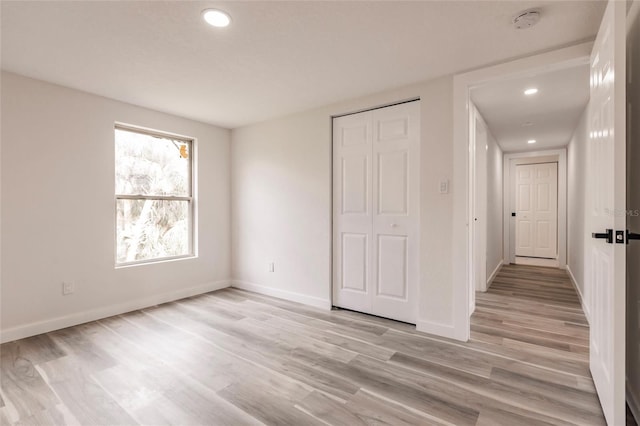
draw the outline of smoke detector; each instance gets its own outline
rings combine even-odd
[[[530,9],[518,13],[514,17],[512,21],[513,24],[516,29],[526,29],[531,27],[535,25],[539,22],[541,14],[539,10]]]

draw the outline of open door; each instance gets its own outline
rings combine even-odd
[[[627,236],[627,301],[627,343],[626,352],[627,402],[637,421],[640,421],[640,266],[640,236],[640,168],[636,166],[640,163],[640,121],[638,117],[640,113],[640,1],[636,1],[632,5],[627,15],[627,80],[628,84],[627,101],[627,165],[635,165],[627,168],[627,228],[630,232]]]
[[[609,0],[591,55],[590,101],[588,114],[589,134],[587,153],[586,230],[592,234],[585,236],[585,279],[593,294],[591,312],[590,337],[590,368],[601,404],[607,421],[609,425],[621,425],[625,423],[625,256],[626,164],[625,120],[626,116],[625,85],[625,35],[626,2]]]

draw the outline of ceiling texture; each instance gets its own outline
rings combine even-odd
[[[471,97],[498,143],[504,152],[514,152],[557,148],[567,145],[589,100],[589,64],[496,82],[471,90]],[[529,88],[537,88],[539,93],[529,96],[524,94],[524,90]],[[532,139],[537,141],[531,145],[526,142]]]
[[[605,1],[449,1],[232,1],[1,1],[1,65],[5,70],[165,112],[225,127],[232,128],[372,93],[564,46],[594,38],[605,7]],[[540,8],[542,17],[539,24],[527,30],[515,30],[511,24],[512,15],[531,7]],[[201,10],[214,7],[227,11],[232,17],[232,25],[224,29],[209,27],[202,19]]]

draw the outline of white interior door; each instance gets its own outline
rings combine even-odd
[[[412,323],[417,320],[417,287],[419,276],[419,153],[420,130],[419,102],[412,102],[337,118],[333,122],[334,180],[334,268],[333,303],[337,306]]]
[[[516,256],[548,258],[555,259],[558,254],[557,232],[558,224],[558,163],[541,163],[539,164],[522,164],[516,166]]]
[[[372,220],[372,112],[365,112],[333,119],[333,148],[334,152],[333,175],[334,217],[334,305],[365,312],[370,309],[369,294],[371,290],[371,269],[372,261],[371,242],[373,225]]]
[[[473,240],[470,249],[470,255],[473,259],[470,272],[471,282],[469,289],[469,316],[475,312],[476,304],[476,291],[487,291],[487,263],[486,259],[487,247],[487,142],[488,137],[486,124],[474,105],[470,110],[469,131],[471,152],[470,153],[470,178],[469,182],[471,194],[471,206],[473,219],[471,223],[471,229]]]
[[[533,185],[533,164],[516,165],[516,256],[533,256],[534,251],[533,248],[533,225],[534,213],[533,208],[534,204],[532,187]]]
[[[591,290],[592,298],[590,332],[590,368],[602,407],[609,425],[625,425],[625,244],[616,244],[615,231],[625,229],[626,190],[625,179],[625,105],[625,2],[609,1],[591,54],[591,92],[588,116],[589,122],[589,137],[587,150],[588,178],[586,192],[586,228],[589,233],[606,234],[606,229],[611,229],[614,237],[608,241],[600,235],[585,235],[585,283]]]
[[[627,228],[633,238],[628,241],[626,255],[627,261],[626,289],[627,319],[626,355],[627,399],[628,403],[635,415],[636,420],[640,422],[640,266],[640,262],[632,260],[640,258],[640,202],[640,167],[627,167]],[[636,1],[632,6],[627,15],[627,78],[629,89],[627,97],[627,164],[634,165],[640,164],[640,122],[637,118],[640,113],[640,2]]]
[[[475,164],[474,171],[475,175],[474,188],[474,242],[475,284],[474,286],[476,291],[487,291],[487,172],[487,129],[484,123],[478,117],[475,120]],[[475,292],[472,296],[474,302],[472,312],[475,307]]]

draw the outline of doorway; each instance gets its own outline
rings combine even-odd
[[[419,100],[333,118],[333,304],[339,307],[415,324],[417,320],[417,294],[419,274],[419,191],[420,105]]]
[[[474,243],[473,226],[474,219],[472,182],[475,158],[471,155],[473,148],[470,137],[469,112],[475,107],[472,92],[497,82],[508,83],[520,79],[554,71],[558,71],[588,64],[592,46],[591,42],[578,45],[455,76],[454,81],[454,166],[453,183],[458,183],[462,190],[455,192],[453,198],[453,253],[454,261],[465,266],[453,268],[453,296],[455,300],[453,314],[453,330],[450,336],[462,340],[469,340],[470,294],[469,288],[477,266],[472,255],[472,248]],[[529,139],[525,139],[523,149],[503,148],[503,186],[508,180],[510,156],[535,155],[529,151],[535,148],[546,154],[550,148],[539,142],[534,146],[526,146]],[[503,243],[497,245],[502,256],[501,263],[510,263],[509,254],[509,232],[502,231],[511,219],[502,220],[497,235],[502,234]],[[507,198],[509,193],[507,187],[502,192],[504,199],[497,207],[506,215],[511,213]],[[498,268],[486,268],[489,282]],[[526,126],[527,122],[514,122],[515,127],[521,128]],[[520,107],[503,110],[504,117]],[[562,176],[562,161],[558,165]],[[489,204],[487,208],[495,208],[496,204]],[[513,143],[521,144],[523,140],[519,139]],[[562,255],[562,247],[560,247],[559,259]],[[559,190],[564,186],[560,181]]]
[[[624,417],[624,400],[625,370],[624,314],[625,296],[624,290],[625,254],[625,217],[611,212],[625,211],[625,168],[626,164],[625,135],[625,32],[626,6],[624,2],[609,1],[595,43],[577,46],[457,76],[454,80],[454,183],[466,184],[467,193],[459,194],[454,201],[454,256],[465,263],[464,274],[454,274],[454,285],[461,282],[462,290],[467,290],[472,281],[470,277],[476,267],[473,257],[463,256],[473,244],[473,234],[469,225],[472,220],[472,197],[469,184],[473,170],[468,122],[464,119],[471,103],[470,92],[473,88],[493,82],[565,66],[569,63],[582,63],[588,58],[590,77],[588,86],[590,90],[589,105],[581,123],[586,123],[580,130],[582,146],[586,147],[586,162],[589,166],[588,180],[580,182],[585,186],[585,203],[578,214],[583,218],[587,232],[583,232],[582,256],[585,262],[583,284],[600,292],[592,300],[590,324],[590,369],[606,419],[609,424],[620,424]],[[469,292],[454,290],[454,294],[461,296],[459,301],[466,311],[454,311],[456,327],[467,327],[469,323],[468,303],[463,303]],[[456,329],[459,334],[465,329]]]
[[[516,233],[515,237],[516,243],[516,257],[548,259],[557,259],[558,250],[557,246],[558,182],[558,165],[556,161],[546,163],[522,164],[516,165]]]
[[[505,202],[503,216],[503,228],[505,255],[504,264],[518,264],[565,268],[567,264],[568,229],[567,225],[568,205],[568,194],[567,149],[562,149],[524,153],[504,154],[504,184]],[[544,163],[557,163],[557,194],[556,235],[557,247],[555,256],[546,253],[541,256],[539,252],[534,256],[526,252],[518,254],[516,241],[517,235],[517,224],[518,216],[516,179],[518,166]]]

